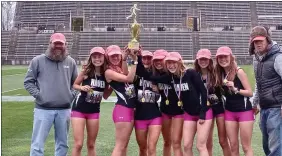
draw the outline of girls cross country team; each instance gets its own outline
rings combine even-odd
[[[95,47],[90,51],[87,63],[83,67],[72,88],[80,91],[73,103],[71,117],[74,139],[72,155],[76,156],[80,155],[84,140],[84,129],[87,128],[87,145],[88,155],[96,155],[95,144],[99,128],[99,122],[100,104],[103,98],[108,98],[114,90],[118,99],[113,109],[112,118],[115,125],[115,146],[111,156],[125,156],[132,131],[135,129],[136,138],[139,148],[139,156],[156,156],[156,146],[161,133],[164,141],[163,148],[163,156],[193,156],[193,148],[194,141],[200,156],[212,156],[213,142],[213,129],[216,121],[218,139],[224,156],[239,156],[239,137],[245,156],[253,156],[253,151],[251,145],[252,134],[255,115],[249,97],[252,97],[252,90],[246,74],[237,64],[230,48],[225,46],[218,48],[215,57],[214,62],[209,49],[200,49],[197,53],[194,68],[185,68],[181,55],[177,52],[168,52],[162,49],[152,52],[145,50],[131,50],[126,47],[122,50],[118,45],[111,45],[104,50],[102,47]],[[128,71],[127,58],[131,57],[130,68]]]

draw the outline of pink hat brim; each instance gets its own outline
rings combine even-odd
[[[204,58],[211,59],[211,56],[201,55],[199,55],[199,57],[198,55],[196,59]]]
[[[65,43],[66,41],[59,39],[55,39],[50,42],[54,43],[57,42]]]
[[[109,51],[108,56],[111,56],[115,54],[122,55],[121,51],[115,50],[110,52]]]
[[[255,41],[261,41],[266,39],[266,37],[262,36],[257,36],[259,37],[255,37],[252,41],[252,42]]]
[[[153,59],[151,60],[161,60],[165,58],[167,56],[153,56]]]
[[[177,61],[182,60],[176,57],[168,56],[170,57],[166,57],[165,60],[166,61]]]

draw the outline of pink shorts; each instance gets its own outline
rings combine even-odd
[[[184,121],[198,121],[199,120],[199,116],[198,115],[196,116],[191,115],[186,112],[184,112]],[[206,119],[204,120],[208,120],[213,119],[213,114],[212,109],[209,109],[206,113]]]
[[[73,118],[77,118],[92,119],[99,119],[99,117],[100,113],[83,113],[76,111],[72,111],[71,113],[71,117]]]
[[[227,110],[225,110],[225,120],[228,121],[235,121],[240,122],[249,121],[253,121],[255,120],[255,116],[253,110],[246,111],[242,112],[231,112]]]
[[[163,113],[162,114],[162,120],[168,120],[174,118],[183,118],[183,114],[177,115],[170,115]]]
[[[153,119],[147,120],[135,120],[135,129],[138,129],[147,130],[149,126],[154,125],[161,125],[162,123],[162,118],[160,117],[158,117]]]
[[[114,123],[119,122],[130,122],[134,120],[134,109],[132,108],[128,108],[124,106],[116,104],[114,109],[113,111],[112,118],[114,122]]]

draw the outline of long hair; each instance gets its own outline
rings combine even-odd
[[[226,78],[229,81],[234,81],[235,77],[237,73],[237,67],[238,67],[236,62],[235,59],[234,55],[231,54],[230,57],[230,62],[229,69],[228,73],[225,74],[228,74]],[[223,76],[225,73],[224,68],[219,65],[218,60],[216,57],[215,74],[216,72],[216,86],[218,86],[222,87],[223,83]]]
[[[89,77],[94,77],[96,73],[95,69],[95,65],[92,62],[91,55],[90,55],[87,60],[87,63],[83,65],[82,64],[82,69],[84,73],[84,75],[87,75]],[[105,57],[103,65],[99,68],[101,68],[100,70],[100,74],[103,75],[105,71],[107,66],[106,59]],[[106,56],[104,55],[103,55],[104,57]]]
[[[208,71],[207,77],[208,75],[207,81],[208,79],[207,83],[207,87],[208,89],[212,88],[216,86],[216,81],[215,68],[213,62],[213,60],[211,59],[209,59],[209,65],[207,67],[207,73]],[[194,67],[196,71],[202,74],[201,68],[198,63],[198,59],[197,58],[194,62]]]

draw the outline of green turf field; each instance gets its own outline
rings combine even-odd
[[[33,117],[33,107],[34,107],[32,102],[2,102],[2,156],[29,155],[29,150],[30,146],[32,129]],[[111,153],[114,146],[114,125],[112,121],[112,111],[114,104],[112,103],[102,103],[101,108],[100,125],[99,134],[96,143],[97,155],[102,156],[109,156]],[[10,95],[11,96],[16,96],[29,95],[23,88],[23,80],[28,66],[2,66],[2,96]],[[252,144],[254,151],[254,156],[262,156],[263,154],[261,140],[261,134],[257,122],[255,123]],[[52,129],[45,146],[45,155],[54,155],[54,130]],[[137,156],[138,150],[138,146],[135,139],[135,134],[133,133],[129,144],[128,151],[128,156]],[[222,155],[221,149],[218,143],[217,132],[215,129],[214,136],[214,155],[218,156]],[[254,81],[254,76],[251,66],[242,66],[247,73],[249,79],[253,87]],[[161,156],[162,146],[163,142],[161,137],[160,137],[157,148],[157,155]],[[69,143],[70,147],[70,151],[73,144],[72,132],[70,128]],[[86,155],[86,151],[84,146],[82,155]],[[240,155],[243,155],[242,150]],[[197,153],[195,149],[193,150]]]

